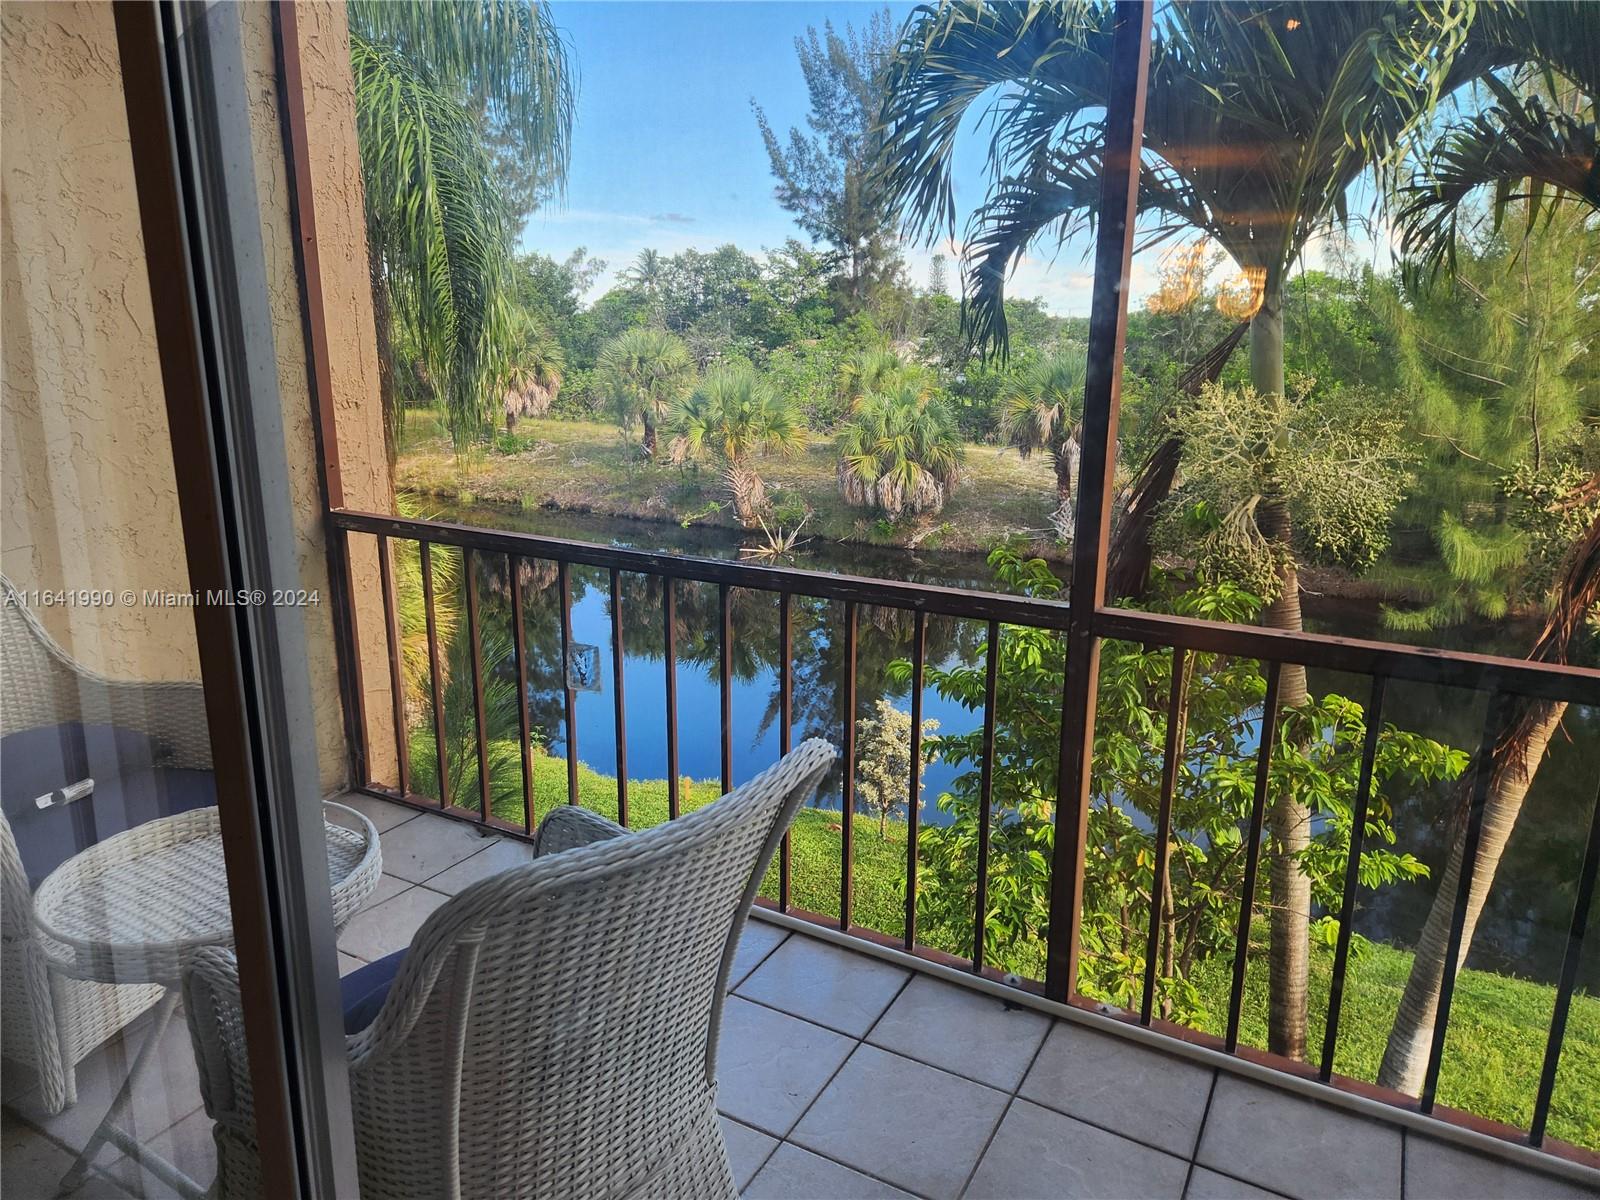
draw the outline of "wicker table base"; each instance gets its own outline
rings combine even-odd
[[[178,1004],[181,976],[187,960],[201,947],[232,945],[232,927],[218,810],[205,808],[153,821],[102,841],[64,863],[41,884],[34,896],[34,920],[43,944],[49,947],[53,970],[73,977],[114,984],[157,983],[166,988],[144,1042],[106,1114],[61,1182],[63,1194],[79,1187],[102,1147],[111,1143],[180,1194],[198,1200],[205,1190],[171,1163],[135,1140],[120,1125],[134,1088],[153,1058]],[[348,824],[325,823],[334,924],[341,931],[375,889],[382,870],[377,831],[361,813],[330,802],[324,809],[338,813]]]

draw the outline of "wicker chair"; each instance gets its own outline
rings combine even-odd
[[[461,1197],[733,1197],[735,1193],[715,1109],[715,1062],[722,1001],[743,923],[781,836],[836,757],[831,745],[807,741],[766,772],[705,809],[635,834],[580,808],[559,808],[540,825],[534,861],[473,885],[434,912],[416,933],[376,1017],[347,1039],[361,1193],[366,1200]],[[208,949],[185,977],[185,1002],[219,1154],[217,1196],[258,1197],[262,1189],[232,956]]]
[[[76,1101],[75,1066],[91,1051],[155,1003],[164,989],[154,985],[111,985],[70,979],[50,969],[62,956],[39,939],[30,921],[31,895],[28,877],[10,824],[0,812],[0,984],[6,999],[0,1010],[0,1055],[34,1069],[40,1077],[42,1103],[56,1113]],[[11,582],[0,575],[0,736],[75,722],[134,730],[161,744],[164,766],[209,771],[211,762],[203,693],[198,682],[120,682],[90,671],[73,660],[26,609]]]

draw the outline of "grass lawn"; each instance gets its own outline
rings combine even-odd
[[[1553,987],[1480,970],[1467,970],[1458,978],[1439,1090],[1439,1102],[1524,1129],[1529,1122],[1554,999]],[[1350,962],[1335,1068],[1341,1075],[1373,1081],[1412,959],[1408,952],[1374,943]],[[1549,1124],[1550,1136],[1600,1149],[1600,997],[1580,992],[1573,1001]],[[906,825],[892,820],[881,837],[875,817],[855,816],[854,921],[893,936],[902,936]],[[840,812],[810,809],[801,811],[791,829],[792,903],[816,913],[835,914],[839,911],[841,843]],[[1252,1046],[1266,1046],[1267,958],[1263,947],[1250,956],[1240,1040]],[[1225,1031],[1231,960],[1220,956],[1200,965],[1194,980],[1205,999],[1208,1017],[1200,1027],[1219,1036]],[[1314,947],[1311,963],[1309,1057],[1320,1058],[1333,953]],[[665,780],[632,780],[629,789],[630,826],[649,827],[667,819],[667,789]],[[539,818],[567,800],[565,761],[542,755],[535,759],[534,807]],[[584,807],[616,819],[616,780],[579,765],[579,798]],[[683,811],[692,811],[718,798],[718,784],[684,779],[679,786]],[[521,820],[520,785],[514,796],[496,805],[501,816]],[[776,864],[761,889],[764,896],[777,899]],[[415,761],[425,761],[431,749],[419,741]],[[939,947],[959,954],[964,947]]]
[[[1525,1129],[1530,1123],[1555,995],[1552,986],[1481,970],[1461,971],[1454,995],[1438,1093],[1438,1102]],[[1411,952],[1374,942],[1349,966],[1334,1067],[1341,1075],[1373,1082],[1412,962]],[[1600,997],[1578,992],[1572,1004],[1548,1128],[1549,1135],[1592,1148],[1600,1147]],[[1241,1024],[1241,1042],[1262,1048],[1267,1044],[1268,960],[1264,941],[1252,944]],[[1320,1062],[1333,953],[1314,947],[1310,962],[1308,1058]],[[1232,960],[1214,957],[1196,972],[1195,982],[1205,997],[1210,1016],[1200,1027],[1220,1037],[1225,1033]]]
[[[698,522],[737,528],[731,507],[711,508],[728,500],[717,470],[713,466],[655,466],[641,460],[637,441],[627,441],[614,424],[587,420],[527,419],[517,424],[518,452],[503,453],[493,447],[463,463],[455,456],[441,420],[434,413],[409,411],[396,470],[397,487],[419,495],[461,503],[491,503],[532,509],[554,507],[571,511],[644,519]],[[1054,474],[1047,455],[1024,460],[1013,450],[991,446],[967,445],[963,481],[939,515],[889,526],[867,511],[846,507],[838,493],[832,439],[816,438],[806,450],[790,458],[766,457],[757,466],[779,511],[801,502],[813,512],[804,535],[835,540],[983,552],[1014,532],[1046,537],[1049,512],[1054,504]]]

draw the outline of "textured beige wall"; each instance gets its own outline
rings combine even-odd
[[[341,4],[301,3],[296,8],[305,98],[314,223],[318,242],[339,453],[347,506],[392,512],[392,491],[384,447],[355,116],[344,8]],[[300,288],[290,219],[291,201],[279,108],[270,11],[265,4],[243,8],[246,62],[252,81],[251,123],[257,188],[261,197],[263,243],[268,267],[291,478],[298,528],[303,585],[329,597],[312,402],[303,334]],[[368,721],[370,776],[389,783],[396,779],[393,727],[389,715],[388,661],[375,551],[370,539],[357,539],[352,547],[357,625]],[[307,612],[311,671],[324,777],[335,764],[341,776],[345,769],[332,607],[326,603]]]
[[[297,4],[311,186],[313,190],[330,371],[345,507],[383,513],[394,512],[394,496],[384,437],[359,150],[345,6],[320,1]],[[398,782],[386,634],[375,540],[359,536],[351,541],[351,567],[355,582],[355,610],[364,692],[371,780],[392,784]]]
[[[0,8],[0,111],[0,208],[4,208],[0,250],[0,512],[0,566],[23,589],[95,588],[188,590],[165,410],[142,241],[133,201],[134,186],[111,8],[88,4],[36,4]],[[103,609],[39,608],[47,628],[84,662],[111,675],[133,678],[198,678],[193,619],[188,610],[119,605]]]
[[[0,197],[3,201],[3,426],[0,430],[0,564],[20,588],[94,587],[187,590],[175,483],[137,212],[111,9],[101,4],[29,4],[1,8],[4,136],[0,151]],[[302,3],[297,7],[307,99],[312,183],[329,330],[330,358],[347,505],[389,512],[393,502],[384,450],[344,9],[340,4]],[[305,611],[322,783],[329,791],[345,783],[346,763],[312,417],[268,5],[241,8],[251,89],[252,152],[259,193],[298,539],[300,586],[320,592],[324,605]],[[106,610],[41,609],[48,628],[86,663],[117,678],[197,678],[192,615],[185,610],[118,606]],[[395,778],[383,622],[373,546],[356,546],[357,610],[374,777]]]

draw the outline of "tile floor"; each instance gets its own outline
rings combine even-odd
[[[1281,1196],[1408,1200],[1584,1197],[1600,1200],[1600,1194],[1379,1122],[1084,1028],[755,919],[741,941],[725,1012],[719,1059],[719,1108],[737,1182],[745,1197],[841,1200],[857,1197],[1125,1198],[1215,1200]],[[380,830],[386,875],[373,900],[339,939],[341,972],[405,946],[421,921],[463,886],[527,859],[529,847],[381,801],[356,798]],[[80,1104],[53,1118],[43,1113],[25,1079],[8,1070],[0,1159],[0,1193],[9,1200],[46,1200],[108,1102],[142,1033],[142,1021],[79,1067]],[[159,1067],[133,1096],[133,1132],[200,1180],[215,1171],[182,1014],[163,1038]],[[75,1198],[173,1195],[129,1160],[107,1149]]]

